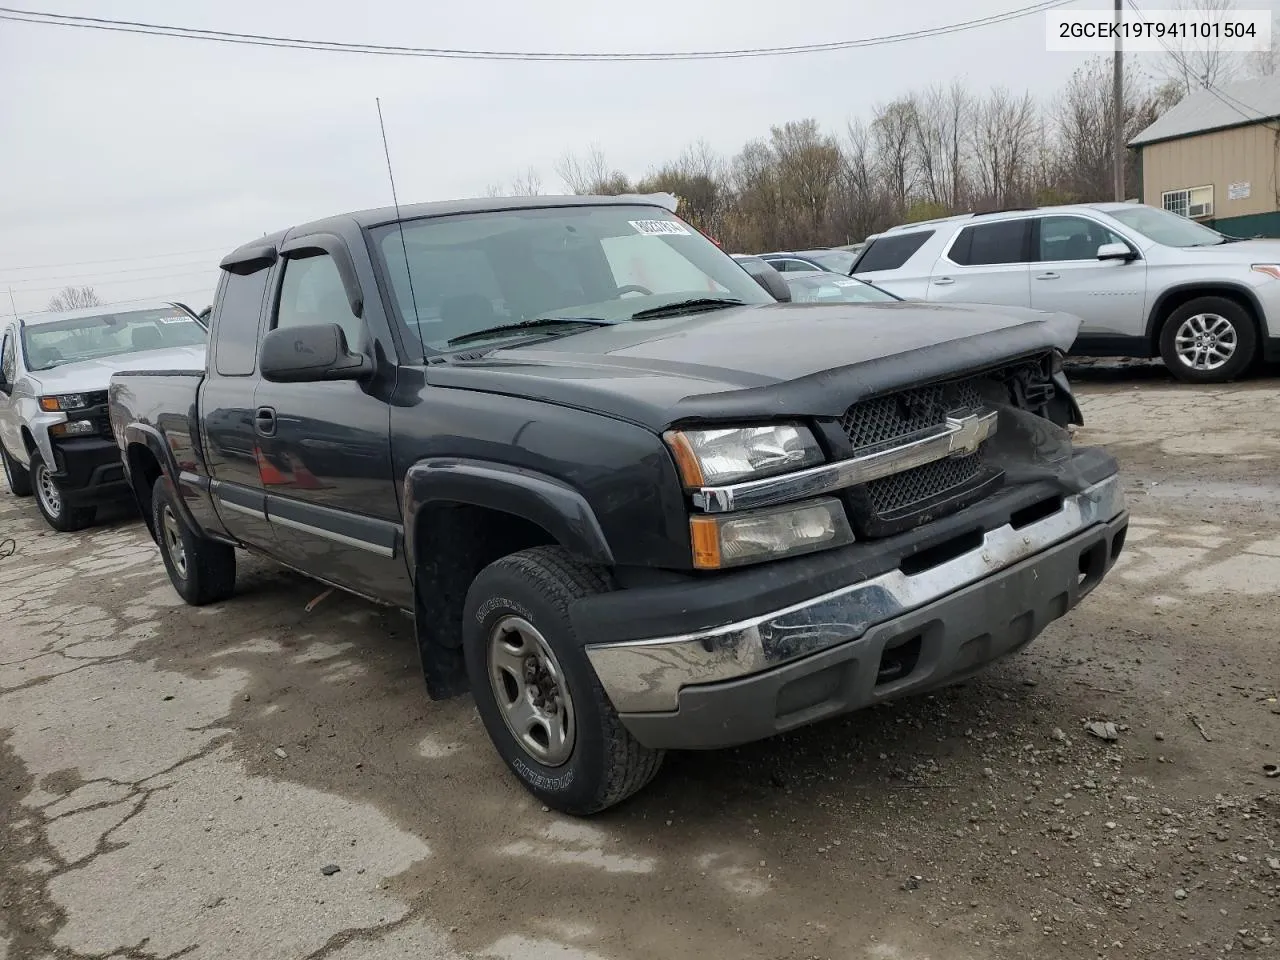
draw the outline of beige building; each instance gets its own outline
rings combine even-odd
[[[1128,144],[1139,151],[1144,203],[1184,215],[1235,237],[1280,236],[1280,75],[1200,90],[1183,99]]]

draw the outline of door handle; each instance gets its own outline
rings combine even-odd
[[[255,414],[254,424],[256,432],[261,436],[266,437],[271,437],[275,435],[276,429],[276,414],[273,408],[264,406],[258,408]]]
[[[937,277],[939,278],[934,278],[932,282],[937,285],[946,285],[953,284],[954,280],[949,277]]]
[[[1036,279],[1045,280],[1058,279],[1060,275],[1056,272],[1049,271],[1036,276]]]

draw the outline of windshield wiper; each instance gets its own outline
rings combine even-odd
[[[638,311],[631,315],[630,319],[635,320],[673,316],[688,312],[700,312],[708,310],[744,305],[744,301],[736,298],[714,297],[698,297],[685,299]]]
[[[617,321],[588,317],[540,317],[491,327],[461,335],[447,341],[447,345],[455,346],[496,335],[542,327],[565,325],[578,325],[601,326],[614,325]]]

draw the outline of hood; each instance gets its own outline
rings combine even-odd
[[[46,370],[31,371],[30,377],[38,383],[40,392],[47,394],[107,390],[112,374],[129,371],[191,370],[205,368],[205,346],[196,346],[169,347],[62,364]]]
[[[680,420],[806,416],[840,417],[851,403],[870,395],[991,366],[1055,348],[1066,351],[1074,340],[1079,323],[1076,317],[1008,307],[895,302],[878,304],[776,304],[728,309],[691,316],[625,323],[493,350],[478,358],[428,366],[426,376],[435,385],[507,394],[598,411],[659,430]]]
[[[1210,262],[1216,262],[1221,258],[1250,263],[1280,263],[1280,240],[1270,239],[1252,239],[1201,247],[1175,248],[1177,252],[1183,255],[1194,255]]]

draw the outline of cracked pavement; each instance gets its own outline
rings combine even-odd
[[[1274,418],[1280,387],[1268,379],[1216,389],[1170,385],[1157,376],[1091,370],[1081,374],[1086,442],[1109,444],[1122,459],[1134,517],[1126,554],[1106,584],[1023,653],[968,684],[733,751],[672,757],[652,787],[624,807],[587,822],[546,813],[504,773],[468,700],[427,701],[405,618],[336,592],[306,612],[324,588],[263,562],[243,558],[236,598],[214,608],[188,609],[170,588],[145,529],[126,515],[70,536],[47,531],[30,503],[0,494],[0,536],[17,540],[16,555],[0,561],[0,960],[107,958],[529,958],[533,960],[740,957],[912,960],[993,957],[1197,957],[1276,949],[1280,922],[1280,786],[1261,766],[1279,760],[1280,486]],[[1121,739],[1107,744],[1082,732],[1092,718],[1117,722]]]

